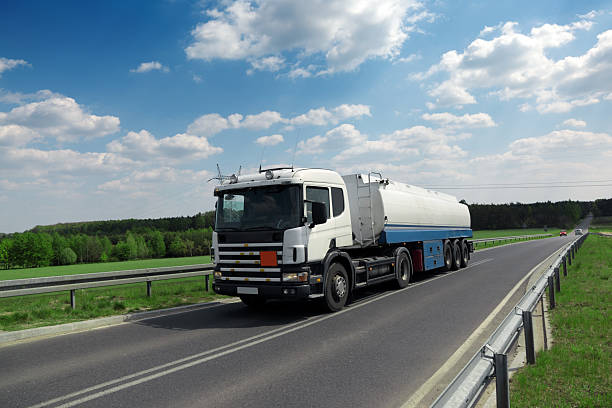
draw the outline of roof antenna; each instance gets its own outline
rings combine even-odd
[[[210,178],[208,181],[209,182],[213,180],[218,180],[219,182],[219,184],[223,184],[224,179],[225,180],[229,180],[231,176],[229,176],[223,175],[220,169],[219,164],[216,165],[217,169],[218,175],[215,177]],[[240,173],[240,168],[239,170],[239,175]]]
[[[262,163],[265,151],[266,146],[264,145],[263,144],[261,153],[260,158],[259,173],[261,173]]]
[[[301,128],[298,128],[298,132],[296,136],[296,140],[293,155],[291,164],[291,168],[293,171],[294,167],[294,162],[297,149],[300,138]]]

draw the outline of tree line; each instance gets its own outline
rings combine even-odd
[[[0,242],[0,268],[22,268],[116,261],[155,258],[209,255],[212,238],[212,227],[198,229],[189,229],[182,232],[153,230],[149,229],[139,233],[128,230],[123,234],[116,233],[112,235],[113,239],[99,233],[95,235],[87,235],[82,233],[66,234],[28,231],[5,236]]]
[[[0,268],[33,267],[155,258],[209,255],[215,212],[210,211],[192,216],[152,219],[132,219],[70,223],[36,227],[23,233],[0,234]],[[472,230],[556,227],[569,229],[589,213],[599,216],[612,216],[612,198],[592,201],[580,201],[542,202],[527,204],[516,203],[504,204],[468,204],[471,215]]]

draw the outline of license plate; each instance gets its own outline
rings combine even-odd
[[[237,293],[240,294],[250,294],[257,295],[258,293],[258,288],[254,287],[238,287],[237,289]]]

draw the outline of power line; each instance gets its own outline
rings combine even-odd
[[[605,187],[612,186],[612,184],[578,184],[576,185],[547,185],[529,186],[525,185],[521,186],[519,185],[497,186],[472,186],[474,187],[465,186],[449,187],[435,186],[434,188],[442,190],[473,190],[508,189],[532,189],[555,188],[565,188],[588,187]],[[431,186],[426,188],[432,188]]]
[[[605,180],[584,180],[580,181],[576,180],[557,181],[535,182],[508,183],[493,183],[471,184],[459,184],[451,185],[447,184],[431,185],[427,185],[430,187],[434,187],[438,188],[445,187],[453,188],[458,187],[474,187],[497,186],[516,186],[521,187],[527,185],[544,185],[565,184],[590,183],[605,183],[612,182],[612,179],[607,179]]]

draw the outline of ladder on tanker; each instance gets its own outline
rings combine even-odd
[[[377,175],[382,181],[382,174],[378,172],[369,172],[367,181],[362,179],[362,183],[357,182],[357,192],[360,226],[360,235],[359,240],[362,246],[368,246],[374,244],[376,240],[374,228],[374,221],[372,211],[372,175]]]

